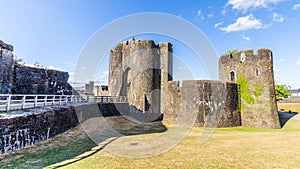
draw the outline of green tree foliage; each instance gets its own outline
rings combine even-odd
[[[254,104],[254,99],[249,92],[249,85],[246,80],[245,76],[241,75],[240,74],[237,78],[237,84],[239,85],[240,95],[241,99],[245,101],[248,104]]]
[[[286,84],[275,84],[275,92],[276,98],[282,97],[286,97],[290,96],[289,91],[288,93],[288,88]]]
[[[228,54],[232,55],[239,50],[236,49],[232,49],[234,50],[227,51],[227,55]]]
[[[15,55],[14,58],[14,63],[17,64],[21,65],[24,64],[23,59]]]

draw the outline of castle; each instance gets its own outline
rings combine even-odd
[[[245,126],[257,128],[271,128],[275,129],[280,128],[275,95],[274,82],[272,52],[268,49],[258,49],[257,54],[253,54],[253,50],[244,50],[226,54],[219,57],[219,80],[184,80],[181,82],[173,80],[173,45],[167,42],[156,44],[151,40],[137,40],[133,39],[117,44],[115,48],[110,51],[109,72],[109,80],[108,84],[110,96],[126,96],[128,101],[129,108],[123,111],[143,122],[151,122],[161,118],[172,123],[211,127],[224,127]],[[55,70],[50,70],[43,68],[37,68],[21,65],[15,62],[13,58],[13,46],[0,41],[0,94],[72,94],[72,88],[68,83],[68,73]]]
[[[110,52],[109,79],[109,94],[112,96],[127,96],[132,116],[142,116],[143,122],[149,122],[160,118],[162,114],[165,121],[181,124],[193,124],[197,126],[218,127],[224,127],[245,126],[257,128],[271,128],[276,129],[280,127],[275,96],[272,53],[269,49],[258,49],[258,53],[255,55],[252,50],[246,50],[220,56],[219,61],[219,81],[211,80],[183,80],[180,87],[179,82],[172,79],[173,69],[173,45],[167,42],[156,44],[151,40],[137,40],[133,39],[117,44],[115,48]]]

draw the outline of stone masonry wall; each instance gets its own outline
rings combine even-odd
[[[23,114],[9,118],[4,118],[0,116],[0,153],[4,153],[16,150],[17,149],[34,144],[47,139],[63,132],[71,128],[76,126],[78,123],[77,117],[73,107],[61,107],[44,111],[43,109],[39,109],[27,110],[31,112],[22,112]]]
[[[68,73],[60,71],[41,68],[29,67],[21,65],[17,65],[19,66],[16,66],[16,73],[13,85],[13,88],[12,93],[15,94],[52,94],[59,95],[63,94],[67,95],[72,94],[72,88],[67,82],[69,77]]]
[[[161,90],[165,90],[161,83],[165,83],[172,78],[172,45],[168,43],[162,43],[156,44],[151,40],[137,40],[133,39],[117,44],[115,48],[110,52],[109,85],[109,94],[112,96],[126,96],[131,107],[130,110],[133,113],[138,113],[145,114],[144,120],[150,122],[155,120],[161,116],[161,104],[163,97],[161,97]]]
[[[66,131],[71,128],[77,126],[79,123],[79,118],[81,123],[93,117],[108,116],[118,116],[123,113],[128,112],[129,108],[128,103],[120,103],[116,104],[109,103],[105,104],[85,104],[73,106],[61,106],[52,107],[45,109],[41,108],[31,109],[13,112],[4,113],[0,114],[0,153],[7,153],[26,146],[32,145],[50,138],[55,136]]]
[[[0,93],[3,94],[7,94],[11,93],[12,85],[12,80],[13,66],[14,68],[13,61],[13,55],[12,50],[13,52],[13,48],[12,46],[5,43],[0,40]]]
[[[275,129],[280,128],[276,99],[275,98],[275,90],[274,83],[273,64],[272,51],[268,49],[258,49],[256,56],[253,52],[253,50],[248,50],[238,51],[233,54],[228,54],[224,55],[219,58],[219,63],[220,81],[227,82],[231,81],[236,83],[239,85],[240,103],[241,115],[242,121],[242,125],[245,126],[257,128],[270,128]]]
[[[168,100],[166,106],[164,110],[164,120],[169,122],[183,124],[192,123],[196,126],[217,127],[233,127],[241,125],[240,113],[238,107],[238,89],[236,84],[232,83],[223,83],[218,81],[198,80],[190,80],[182,82],[182,87],[179,87],[179,81],[172,81],[168,82],[168,87],[169,91],[167,96]]]

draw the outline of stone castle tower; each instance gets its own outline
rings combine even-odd
[[[125,114],[143,122],[150,122],[156,120],[163,114],[164,120],[174,123],[183,124],[191,124],[199,126],[213,126],[224,127],[245,126],[257,128],[280,128],[276,104],[274,83],[272,53],[269,49],[259,49],[257,55],[253,54],[253,50],[248,50],[238,51],[231,55],[229,54],[224,55],[219,58],[219,69],[220,77],[219,81],[205,80],[183,80],[180,87],[179,81],[173,81],[172,77],[173,51],[173,46],[167,42],[156,44],[151,40],[137,40],[133,39],[117,44],[115,48],[110,52],[109,79],[109,96],[126,96],[128,100],[129,109]]]
[[[219,59],[219,69],[220,81],[225,82],[234,82],[238,84],[239,88],[239,102],[241,114],[242,124],[244,126],[260,128],[280,128],[277,106],[275,95],[272,51],[268,49],[258,49],[257,55],[253,54],[253,50],[248,50],[238,51],[232,54],[228,54],[222,55]]]
[[[147,114],[142,121],[149,122],[161,117],[161,104],[164,104],[164,98],[161,91],[164,91],[167,85],[166,82],[172,79],[172,45],[169,43],[160,43],[156,45],[152,40],[135,40],[133,37],[130,41],[126,41],[118,44],[114,49],[110,51],[109,72],[109,80],[108,84],[109,88],[109,95],[114,96],[127,96],[130,107],[130,112]]]
[[[13,71],[14,64],[13,57],[13,46],[5,43],[4,42],[0,40],[0,93],[3,94],[10,94],[11,92],[12,87],[13,83],[13,77],[11,76]]]

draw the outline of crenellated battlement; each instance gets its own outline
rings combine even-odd
[[[253,49],[243,50],[237,51],[233,53],[227,53],[223,55],[220,56],[219,61],[222,63],[232,63],[254,64],[258,61],[262,61],[263,60],[267,62],[272,62],[272,52],[270,49],[264,48],[260,48],[256,51],[258,52],[255,54]]]
[[[1,48],[3,49],[10,50],[8,51],[13,51],[13,46],[9,44],[7,44],[1,40],[0,41],[0,50]]]

